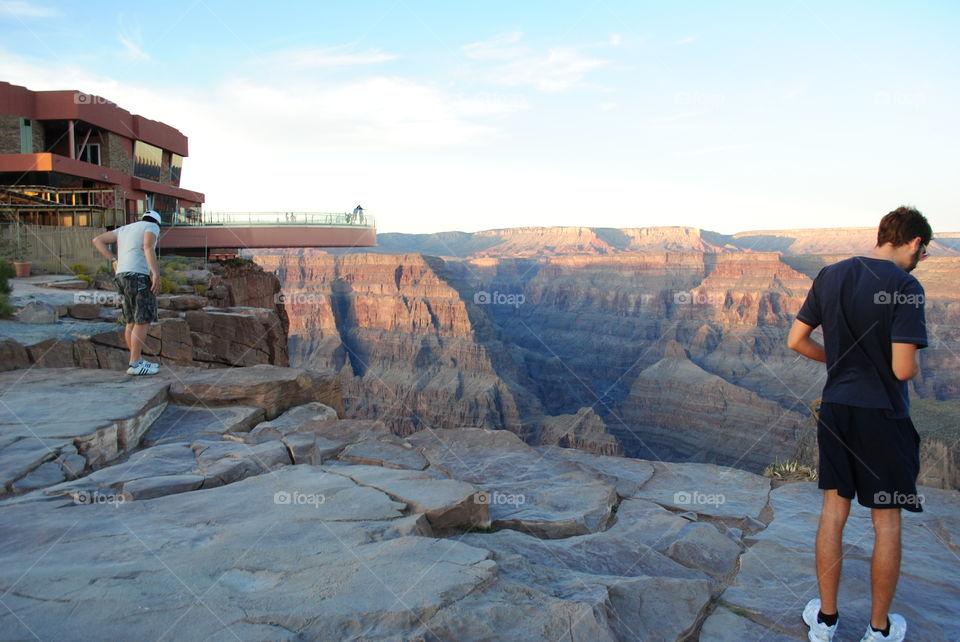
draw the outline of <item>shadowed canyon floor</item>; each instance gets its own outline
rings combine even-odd
[[[458,428],[395,435],[380,421],[338,419],[339,390],[334,375],[268,365],[222,371],[172,367],[156,379],[132,380],[110,370],[38,369],[0,373],[0,467],[6,481],[0,507],[0,639],[353,640],[800,640],[806,635],[798,613],[815,591],[812,548],[820,494],[812,483],[795,483],[772,489],[770,480],[741,470],[706,464],[670,464],[526,444],[510,431]],[[904,572],[893,608],[907,617],[911,640],[960,639],[956,608],[960,601],[960,501],[956,492],[924,488],[925,513],[904,515]],[[856,505],[848,526],[839,640],[858,639],[867,621],[870,528],[867,512]]]

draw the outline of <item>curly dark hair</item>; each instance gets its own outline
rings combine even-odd
[[[877,237],[877,248],[888,242],[897,247],[907,244],[917,237],[921,237],[921,245],[928,246],[933,237],[932,228],[923,214],[914,207],[902,206],[890,212],[883,217],[879,225]]]

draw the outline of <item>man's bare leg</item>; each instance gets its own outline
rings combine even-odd
[[[850,509],[851,500],[838,495],[836,488],[823,491],[823,501],[816,539],[816,565],[822,613],[829,615],[837,612],[837,596],[842,567],[842,534]]]
[[[130,354],[130,363],[135,363],[139,361],[141,357],[142,350],[145,344],[145,340],[150,324],[127,324],[125,333]]]
[[[875,533],[875,540],[871,563],[871,577],[872,599],[871,626],[876,629],[882,630],[886,628],[889,608],[895,593],[899,575],[901,558],[901,508],[886,508],[884,509],[872,509],[872,517]]]

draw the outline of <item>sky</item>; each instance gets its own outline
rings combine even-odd
[[[553,225],[605,227],[684,225],[725,233],[751,230],[876,225],[882,215],[904,203],[923,210],[937,232],[960,231],[960,124],[960,4],[954,0],[913,2],[757,1],[446,1],[258,2],[202,0],[141,2],[0,0],[0,79],[36,90],[75,89],[109,99],[127,110],[172,125],[188,136],[190,152],[184,163],[182,187],[206,193],[206,211],[348,211],[358,204],[377,217],[378,231],[420,233]]]

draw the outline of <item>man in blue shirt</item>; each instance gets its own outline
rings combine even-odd
[[[823,268],[816,278],[789,334],[788,346],[804,356],[827,364],[827,374],[818,421],[819,487],[825,491],[816,541],[816,565],[820,598],[809,601],[802,615],[810,629],[809,640],[832,640],[838,620],[837,598],[842,562],[842,534],[853,497],[871,509],[875,538],[871,567],[872,613],[863,641],[905,639],[906,622],[902,616],[889,613],[900,570],[900,509],[922,512],[922,497],[916,493],[916,481],[919,471],[919,437],[909,417],[908,380],[919,374],[918,350],[927,346],[923,287],[910,273],[925,256],[933,231],[924,216],[915,209],[903,206],[883,217],[878,228],[877,245],[869,255],[853,257]],[[810,337],[817,326],[823,327],[823,346]]]

